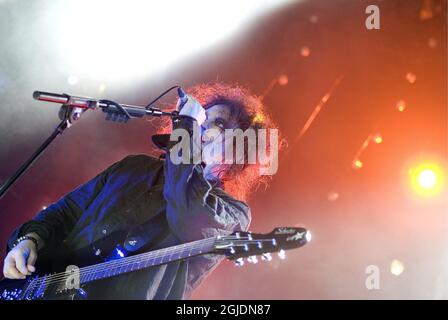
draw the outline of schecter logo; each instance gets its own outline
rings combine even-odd
[[[306,232],[297,232],[295,235],[291,236],[290,236],[285,240],[289,241],[293,241],[297,240],[302,239],[303,235],[305,235]]]
[[[292,228],[278,228],[275,232],[275,234],[291,234],[296,232],[296,229]]]

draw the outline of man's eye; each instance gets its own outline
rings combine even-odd
[[[221,129],[224,130],[225,128],[225,124],[223,120],[221,119],[216,119],[215,121],[215,125]]]

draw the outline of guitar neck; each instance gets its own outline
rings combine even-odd
[[[214,247],[215,237],[209,238],[170,247],[158,250],[140,254],[123,258],[85,267],[79,269],[80,273],[80,284],[84,284],[93,281],[147,268],[150,267],[165,264],[174,261],[185,259],[191,257],[209,253],[212,253]]]
[[[272,259],[269,254],[273,252],[278,252],[281,259],[285,254],[285,250],[302,247],[310,241],[311,235],[307,229],[296,227],[279,227],[266,234],[254,234],[249,232],[239,231],[227,236],[218,236],[174,246],[158,250],[80,268],[68,269],[64,272],[27,279],[26,283],[12,284],[12,288],[7,282],[3,287],[4,291],[0,282],[0,301],[2,297],[9,300],[22,299],[37,299],[49,297],[67,292],[79,285],[106,278],[184,259],[205,254],[221,254],[234,261],[238,265],[243,265],[243,257],[248,257],[248,262],[257,263],[256,255],[262,255],[262,259],[268,261]],[[74,276],[73,270],[77,273],[78,277]]]

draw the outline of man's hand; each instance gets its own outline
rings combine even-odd
[[[182,106],[180,110],[179,109],[179,108],[181,106],[181,102],[179,98],[176,108],[179,112],[180,115],[184,115],[189,116],[193,118],[197,121],[199,126],[206,120],[206,114],[205,110],[198,101],[197,101],[192,97],[190,95],[186,95],[187,99],[188,99],[186,103]]]
[[[34,242],[30,240],[23,240],[14,247],[7,255],[4,261],[3,273],[6,278],[13,279],[25,279],[26,276],[29,275],[35,271],[34,265],[37,259],[37,250],[36,246]]]

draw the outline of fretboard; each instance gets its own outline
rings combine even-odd
[[[170,247],[158,250],[127,257],[98,264],[86,267],[80,268],[80,284],[84,284],[93,281],[143,269],[154,266],[165,264],[170,262],[204,254],[212,252],[215,239],[214,237],[196,241]]]

